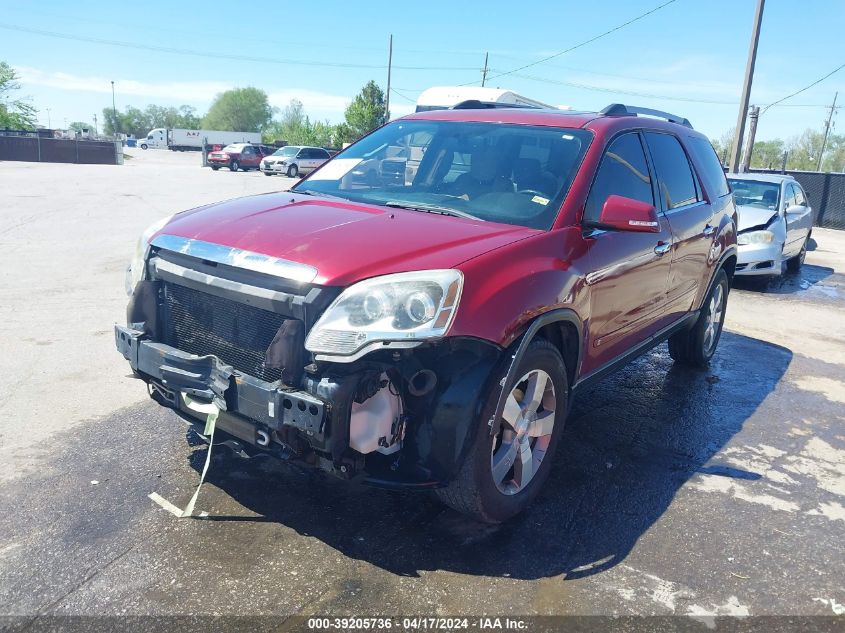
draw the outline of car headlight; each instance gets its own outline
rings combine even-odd
[[[775,237],[773,232],[766,230],[762,230],[758,231],[754,231],[746,233],[742,233],[737,236],[737,244],[739,245],[760,244],[771,243]]]
[[[134,253],[126,272],[125,284],[127,295],[132,295],[138,282],[142,280],[148,249],[148,243],[151,237],[168,223],[175,214],[170,215],[155,222],[146,228],[140,237],[136,245]]]
[[[369,279],[350,286],[326,310],[307,337],[304,347],[313,353],[336,356],[350,356],[369,344],[395,341],[418,341],[443,336],[447,332],[457,310],[463,283],[463,276],[460,271],[449,269],[399,273]]]

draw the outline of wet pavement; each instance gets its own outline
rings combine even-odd
[[[662,346],[585,394],[576,403],[545,493],[526,515],[500,528],[473,524],[421,494],[399,494],[354,487],[263,459],[245,461],[222,453],[215,459],[197,507],[211,515],[205,519],[176,519],[146,498],[153,490],[180,505],[189,499],[206,451],[178,417],[150,403],[134,406],[55,438],[55,456],[43,462],[40,471],[0,487],[0,562],[0,610],[14,614],[451,614],[462,613],[529,614],[831,614],[830,602],[842,603],[845,460],[842,401],[800,387],[800,377],[818,375],[843,385],[845,370],[743,335],[726,332],[710,372],[674,368]]]

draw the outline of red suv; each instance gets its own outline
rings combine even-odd
[[[227,167],[232,171],[255,169],[259,171],[261,162],[265,157],[270,155],[276,150],[267,146],[247,143],[236,143],[226,146],[222,150],[210,152],[207,158],[209,166],[215,171],[222,167]]]
[[[219,412],[216,428],[248,454],[266,452],[377,486],[434,489],[446,504],[482,520],[498,522],[517,514],[534,498],[548,474],[572,398],[586,386],[663,341],[676,362],[705,366],[717,348],[736,259],[735,208],[722,168],[708,140],[682,119],[665,113],[615,104],[596,114],[532,109],[454,109],[419,113],[391,122],[351,146],[286,192],[243,198],[183,212],[155,224],[143,236],[127,277],[128,327],[116,326],[116,344],[155,399],[198,424],[209,407]]]

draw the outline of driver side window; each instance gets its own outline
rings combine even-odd
[[[588,224],[598,223],[603,205],[610,195],[618,195],[655,205],[651,179],[643,148],[639,136],[636,132],[622,134],[611,143],[602,159],[585,206],[583,221]]]

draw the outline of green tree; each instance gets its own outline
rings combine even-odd
[[[386,111],[384,92],[372,79],[362,89],[346,109],[345,116],[347,127],[341,130],[344,135],[343,142],[351,141],[361,137],[388,121],[389,115]]]
[[[279,118],[271,122],[264,131],[263,138],[266,142],[281,140],[293,145],[307,145],[323,147],[336,147],[335,139],[337,128],[327,121],[313,121],[305,114],[303,105],[298,99],[292,99],[288,106],[283,109]]]
[[[18,77],[15,71],[8,63],[0,61],[0,128],[23,129],[34,129],[37,123],[37,111],[27,99],[17,99],[13,96],[21,87],[18,81]]]
[[[790,140],[787,144],[787,149],[789,153],[787,164],[787,169],[815,171],[817,169],[819,153],[820,153],[823,140],[823,136],[822,132],[808,128],[800,135]]]
[[[733,139],[735,132],[735,128],[730,128],[719,137],[710,139],[712,145],[723,165],[726,165],[730,159],[730,152],[732,147]]]
[[[832,133],[829,137],[826,145],[822,167],[824,171],[835,172],[845,172],[845,135],[833,135]]]
[[[273,111],[268,101],[267,94],[262,90],[252,87],[245,87],[226,91],[217,95],[202,123],[202,128],[247,132],[261,132],[266,128],[272,119]]]
[[[768,141],[758,141],[754,143],[750,164],[754,168],[761,168],[772,169],[780,167],[782,163],[784,148],[784,142],[780,139],[775,139]]]

